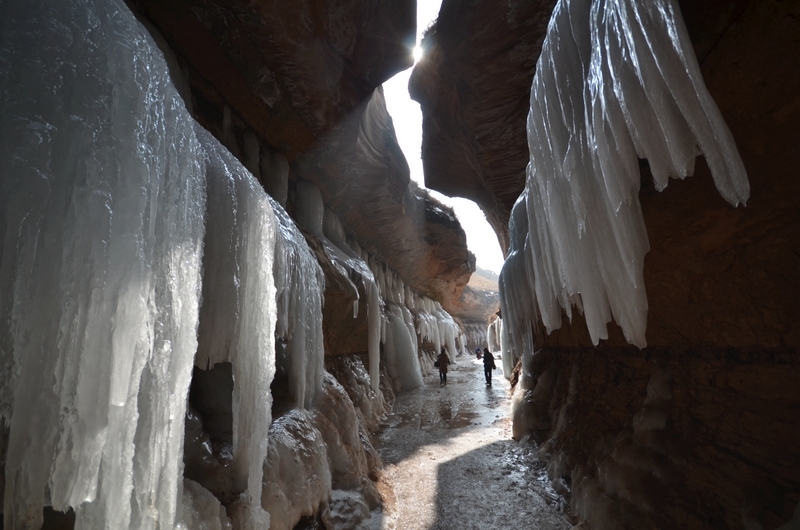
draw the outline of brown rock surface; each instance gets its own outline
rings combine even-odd
[[[514,0],[500,3],[489,0],[470,2],[459,0],[444,0],[438,19],[423,41],[425,56],[415,67],[409,83],[410,96],[421,104],[423,116],[423,139],[422,152],[426,186],[450,196],[458,196],[472,200],[480,206],[497,234],[503,252],[508,248],[507,224],[511,209],[525,183],[525,169],[529,157],[525,132],[531,82],[555,0]]]
[[[641,511],[642,499],[625,498],[625,490],[601,483],[601,490],[626,506],[627,526],[647,523],[657,528],[742,528],[745,520],[773,529],[788,520],[800,498],[797,409],[800,405],[800,337],[797,326],[800,312],[800,214],[798,209],[800,156],[796,148],[800,135],[800,76],[795,65],[800,61],[798,11],[778,2],[732,2],[726,6],[736,15],[720,31],[717,11],[709,21],[699,9],[687,11],[691,28],[704,49],[703,74],[735,137],[750,178],[752,193],[746,208],[733,209],[718,196],[705,163],[699,159],[696,175],[684,181],[673,181],[663,193],[656,192],[645,174],[640,198],[652,247],[644,263],[649,305],[647,349],[601,348],[594,352],[569,348],[589,344],[582,318],[540,341],[555,357],[560,380],[548,406],[554,411],[568,407],[573,414],[570,427],[558,426],[546,434],[552,454],[566,457],[572,474],[618,473],[627,488],[637,487],[652,498],[650,511]],[[630,426],[645,401],[645,387],[655,358],[663,358],[671,369],[673,389],[664,429],[657,434],[675,446],[660,449],[676,476],[659,481],[651,470],[625,471],[611,453],[619,455],[625,444],[655,458],[654,447],[636,446]],[[570,398],[566,386],[570,370],[579,370],[576,392]],[[624,343],[615,325],[608,344]],[[711,37],[701,32],[705,20],[715,32]]]
[[[467,285],[463,291],[460,300],[461,305],[457,316],[466,324],[481,324],[484,336],[489,322],[499,309],[499,292],[496,274],[479,268],[472,274]]]
[[[534,371],[551,376],[540,379],[540,384],[552,384],[552,391],[533,398],[531,407],[541,443],[540,455],[551,461],[551,479],[561,478],[571,486],[573,514],[591,521],[596,528],[742,528],[742,515],[747,514],[766,528],[775,528],[789,519],[800,498],[797,478],[800,474],[800,446],[794,442],[800,434],[795,412],[800,404],[800,367],[796,354],[782,350],[737,350],[702,348],[649,348],[642,353],[634,348],[599,347],[596,351],[573,348],[548,349],[538,356]],[[649,398],[660,376],[668,395],[660,403]]]

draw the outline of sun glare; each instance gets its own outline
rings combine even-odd
[[[418,46],[415,46],[413,50],[413,55],[414,61],[415,63],[419,61],[421,59],[423,55],[423,51],[422,47]]]

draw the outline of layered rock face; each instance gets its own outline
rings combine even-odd
[[[796,320],[800,317],[800,283],[797,261],[800,221],[797,205],[798,136],[800,78],[794,65],[799,61],[797,7],[777,2],[720,1],[705,5],[680,4],[707,85],[733,135],[749,177],[751,192],[746,208],[733,208],[720,198],[704,160],[698,157],[694,177],[672,182],[662,193],[655,189],[647,165],[642,161],[640,201],[650,246],[643,265],[648,304],[646,349],[628,346],[620,329],[612,321],[608,338],[594,348],[583,317],[574,307],[571,323],[563,314],[561,327],[548,335],[540,324],[533,334],[537,352],[523,369],[529,380],[520,388],[515,416],[515,436],[533,435],[541,444],[541,456],[551,463],[551,477],[571,499],[574,518],[596,528],[775,528],[790,520],[800,499],[797,408],[800,365]],[[414,77],[426,117],[424,157],[428,166],[438,166],[442,191],[473,188],[475,181],[496,182],[485,169],[447,172],[440,146],[456,143],[471,154],[462,157],[481,160],[482,142],[462,143],[463,130],[444,125],[472,117],[480,105],[448,107],[424,96],[441,90],[436,75],[467,93],[472,73],[488,71],[502,61],[486,66],[449,50],[472,48],[477,57],[484,41],[482,32],[458,45],[438,40],[438,28],[474,18],[485,28],[508,23],[509,17],[498,14],[496,22],[473,3],[457,15],[443,8],[440,21],[430,33],[431,63],[418,65]],[[482,126],[499,128],[506,116],[500,112],[480,116]],[[496,79],[513,79],[515,71],[491,74]],[[515,143],[525,144],[525,131],[519,126]],[[519,166],[519,192],[524,181],[524,159]],[[529,98],[529,85],[519,90],[520,101]],[[505,47],[512,50],[525,40],[514,40]],[[503,94],[507,84],[500,81],[497,93]]]

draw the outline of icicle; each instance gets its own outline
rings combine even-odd
[[[415,334],[408,328],[401,308],[393,303],[389,303],[387,334],[385,345],[385,359],[388,373],[394,382],[398,391],[404,391],[419,387],[423,385],[422,375],[416,350]]]
[[[606,324],[614,317],[630,343],[644,347],[647,304],[643,281],[643,259],[650,248],[638,200],[639,178],[636,156],[648,158],[658,190],[666,187],[669,177],[682,178],[692,174],[696,154],[704,153],[720,194],[734,206],[747,200],[750,186],[731,134],[706,89],[675,0],[657,0],[642,3],[631,0],[561,0],[553,13],[532,85],[528,131],[531,156],[526,187],[528,238],[515,249],[530,255],[516,256],[503,267],[510,286],[502,288],[507,302],[503,312],[515,348],[533,341],[525,322],[535,317],[536,308],[548,332],[560,327],[562,308],[571,316],[571,305],[581,306],[594,344],[607,336]],[[511,293],[510,285],[519,282],[523,293]],[[529,307],[528,296],[535,297],[535,307]]]
[[[274,272],[278,306],[278,336],[286,340],[286,357],[289,364],[286,368],[289,377],[296,408],[308,408],[321,389],[324,367],[324,351],[322,321],[322,309],[325,286],[322,269],[303,236],[283,208],[277,202],[271,201],[280,229],[280,236],[277,242],[275,266]]]
[[[199,344],[196,362],[201,369],[222,361],[231,361],[234,376],[233,406],[234,489],[247,491],[247,506],[252,518],[264,520],[269,517],[260,506],[263,462],[267,452],[267,438],[271,417],[271,398],[270,385],[275,374],[274,333],[276,318],[276,292],[273,277],[277,222],[266,193],[252,175],[212,135],[197,125],[197,135],[205,153],[208,197],[206,245],[204,259],[203,304],[200,315]]]
[[[504,364],[512,364],[527,351],[533,352],[533,342],[532,327],[536,325],[539,317],[537,309],[536,300],[546,299],[552,291],[545,291],[540,295],[535,281],[545,276],[535,272],[536,263],[533,258],[528,230],[527,193],[523,192],[514,205],[509,223],[510,242],[508,256],[504,264],[498,282],[502,314],[506,317],[501,321],[510,342]],[[553,319],[557,318],[556,322],[560,324],[560,312],[555,317],[550,314],[541,316],[546,325],[554,325]],[[557,308],[554,304],[548,307]]]
[[[352,250],[347,243],[343,227],[335,213],[324,205],[321,194],[318,188],[309,182],[301,180],[297,184],[296,216],[298,223],[314,235],[323,245],[328,256],[333,264],[351,284],[353,292],[359,292],[351,279],[360,279],[365,285],[373,281],[373,272],[357,253]]]
[[[231,110],[228,105],[224,105],[223,112],[222,136],[225,147],[238,159],[240,156],[238,145],[235,135],[234,130],[233,115]]]
[[[1,413],[10,429],[5,470],[4,528],[40,528],[46,489],[55,510],[75,509],[77,528],[172,528],[179,499],[184,410],[196,344],[205,197],[202,163],[191,119],[170,80],[164,58],[122,1],[90,2],[61,0],[5,2],[0,9],[0,131],[0,208],[4,212],[0,274]]]

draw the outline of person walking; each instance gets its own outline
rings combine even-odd
[[[448,366],[450,363],[449,356],[445,353],[445,349],[443,346],[437,360],[437,365],[439,369],[440,381],[440,385],[447,385],[447,378]]]
[[[484,348],[483,358],[485,379],[486,379],[486,386],[492,386],[492,370],[496,369],[495,359],[493,354],[487,349],[489,348]]]

